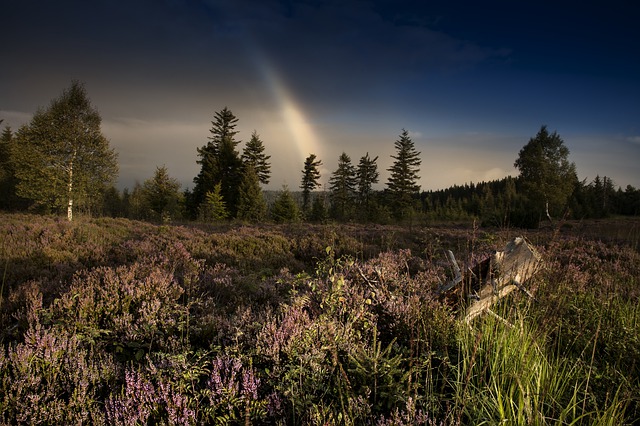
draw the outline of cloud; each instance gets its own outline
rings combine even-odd
[[[628,141],[632,143],[640,145],[640,136],[634,136],[632,137],[628,137],[627,140]]]
[[[9,126],[14,132],[21,126],[30,122],[34,114],[20,111],[0,110],[0,120],[4,120],[2,123],[2,127]]]

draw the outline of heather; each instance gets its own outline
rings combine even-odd
[[[350,424],[390,425],[525,424],[633,424],[640,415],[640,310],[638,220],[611,223],[599,222],[523,233],[543,254],[545,267],[528,285],[536,299],[516,292],[500,302],[493,311],[467,325],[459,319],[460,300],[438,296],[438,286],[453,273],[443,251],[451,249],[463,267],[482,259],[521,231],[457,226],[302,225],[298,224],[249,226],[240,224],[160,226],[123,219],[78,218],[73,223],[56,217],[4,214],[0,218],[0,247],[2,275],[0,377],[0,423],[7,424]]]

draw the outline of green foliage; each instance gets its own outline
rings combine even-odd
[[[566,207],[567,202],[577,183],[577,178],[575,164],[568,161],[569,151],[564,142],[556,132],[549,134],[546,126],[542,126],[538,133],[521,149],[514,165],[520,172],[520,178],[522,182],[523,192],[528,198],[530,203],[529,207],[541,216],[544,214],[556,216],[561,214]]]
[[[419,179],[418,173],[421,162],[420,155],[409,135],[407,130],[403,129],[399,139],[394,143],[396,150],[396,155],[390,156],[395,160],[392,166],[388,170],[390,174],[387,184],[387,188],[391,196],[392,205],[398,217],[403,217],[413,206],[415,197],[418,195],[419,187],[417,183]]]
[[[310,214],[308,219],[313,222],[322,223],[328,219],[329,215],[328,209],[326,204],[326,198],[324,194],[318,194],[314,197],[313,201]]]
[[[101,119],[97,110],[92,106],[84,88],[79,82],[74,81],[69,89],[65,90],[60,97],[53,100],[47,109],[41,109],[36,112],[30,123],[20,128],[15,136],[16,140],[12,154],[15,168],[15,175],[18,180],[16,191],[19,196],[32,200],[36,206],[48,211],[59,211],[66,207],[68,219],[72,220],[72,207],[99,205],[103,190],[114,181],[117,175],[116,153],[109,147],[109,142],[102,134],[100,129]]]
[[[238,133],[235,128],[239,119],[226,107],[216,113],[210,132],[209,142],[204,146],[198,149],[198,155],[200,159],[196,162],[202,166],[199,174],[194,179],[195,186],[193,190],[192,209],[194,210],[202,204],[208,192],[214,191],[215,185],[220,184],[220,193],[225,200],[227,211],[231,217],[235,217],[237,210],[237,203],[238,199],[237,192],[240,183],[242,172],[242,161],[236,148],[239,143],[234,137]]]
[[[348,219],[352,216],[357,182],[356,177],[356,169],[352,164],[349,156],[343,152],[339,158],[338,164],[338,168],[334,171],[329,180],[329,187],[331,194],[332,207],[331,209],[333,217],[339,220],[344,220]]]
[[[376,217],[373,215],[372,208],[373,185],[378,183],[379,175],[377,167],[377,156],[373,159],[369,157],[369,153],[368,153],[360,159],[356,172],[357,184],[357,198],[359,209],[359,219],[370,220]]]
[[[249,166],[253,167],[258,176],[259,182],[265,185],[269,183],[270,175],[270,164],[268,161],[271,157],[264,154],[265,148],[256,131],[254,130],[249,141],[246,144],[243,150],[242,156],[242,160],[245,167]]]
[[[277,223],[286,223],[295,222],[300,219],[300,214],[298,206],[286,186],[282,191],[277,198],[271,208],[271,218]]]
[[[221,184],[219,183],[213,186],[213,190],[206,193],[204,199],[199,208],[199,219],[206,222],[215,222],[225,220],[228,216],[228,212],[226,207],[226,203],[221,194]]]
[[[302,172],[302,178],[300,187],[302,190],[303,201],[302,206],[302,210],[305,214],[309,210],[311,199],[311,192],[319,186],[320,173],[318,168],[322,165],[322,160],[316,160],[316,154],[310,154],[305,160]]]
[[[157,167],[153,178],[148,179],[144,182],[141,190],[144,206],[150,210],[147,214],[142,215],[164,223],[171,222],[172,219],[177,219],[181,217],[182,194],[180,192],[180,183],[175,179],[170,177],[166,166]]]
[[[266,217],[267,207],[260,186],[259,178],[255,170],[250,163],[244,168],[243,177],[239,188],[238,211],[237,217],[242,220],[246,220],[254,223],[262,221]]]
[[[26,200],[22,199],[17,195],[16,188],[18,181],[15,175],[15,167],[13,157],[13,153],[16,149],[14,146],[16,142],[12,131],[9,126],[6,126],[3,131],[0,137],[0,209],[13,210],[22,209],[26,207]]]

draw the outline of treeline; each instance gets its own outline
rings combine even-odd
[[[356,164],[346,152],[339,155],[337,168],[329,176],[327,188],[320,189],[322,160],[311,152],[301,167],[300,188],[291,189],[284,187],[268,200],[262,186],[268,184],[271,176],[271,159],[256,130],[241,150],[236,128],[238,118],[226,107],[215,113],[207,143],[196,151],[200,172],[194,178],[194,188],[182,190],[180,183],[170,175],[166,166],[158,166],[153,176],[143,182],[121,192],[114,186],[117,175],[117,156],[100,131],[101,118],[90,102],[82,84],[74,82],[46,108],[38,110],[31,121],[15,132],[6,126],[0,139],[0,209],[58,213],[66,210],[67,216],[72,221],[74,208],[89,214],[165,222],[180,220],[211,222],[237,220],[250,222],[349,221],[386,223],[449,220],[478,220],[489,226],[537,226],[541,220],[560,218],[599,218],[614,215],[638,215],[640,211],[640,190],[629,185],[623,190],[607,177],[596,177],[592,182],[578,181],[575,165],[568,160],[569,152],[558,133],[549,133],[545,126],[521,149],[514,163],[521,175],[490,182],[470,183],[442,190],[421,192],[419,187],[421,158],[407,131],[403,129],[395,143],[395,154],[384,189],[377,190],[379,179],[378,158],[365,153]]]
[[[424,214],[431,220],[458,220],[479,219],[485,226],[531,226],[536,224],[540,217],[537,211],[531,212],[528,200],[520,179],[509,176],[499,180],[458,185],[442,190],[423,192],[421,198]],[[597,176],[592,182],[583,181],[577,182],[564,210],[562,218],[573,219],[604,218],[619,215],[636,216],[640,215],[640,190],[628,184],[624,190],[620,187],[616,188],[614,182],[608,177]]]

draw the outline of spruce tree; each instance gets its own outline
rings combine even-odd
[[[420,188],[417,183],[420,177],[418,175],[421,162],[420,157],[420,152],[416,151],[414,144],[409,135],[407,130],[403,129],[399,139],[395,142],[396,154],[391,156],[395,161],[388,170],[390,174],[387,185],[393,207],[397,217],[403,216],[407,211],[411,209]]]
[[[25,199],[18,197],[16,193],[16,186],[18,182],[15,176],[14,162],[12,158],[12,153],[14,149],[15,139],[10,127],[6,125],[0,137],[0,209],[12,210],[25,208],[27,204]],[[3,120],[0,120],[1,124]]]
[[[326,202],[324,194],[320,194],[315,196],[311,207],[310,217],[309,217],[312,222],[325,222],[328,218],[328,211],[326,206]]]
[[[157,167],[153,177],[147,180],[143,183],[142,190],[145,206],[150,210],[146,216],[153,218],[155,221],[169,222],[173,219],[181,217],[182,194],[180,192],[181,185],[177,180],[169,176],[166,166],[161,167]]]
[[[267,185],[270,179],[270,164],[268,161],[271,157],[264,154],[264,145],[256,131],[254,130],[249,141],[248,141],[243,150],[242,159],[244,166],[251,165],[257,174],[260,183]]]
[[[311,154],[305,159],[302,179],[300,187],[302,189],[303,201],[302,209],[305,214],[309,211],[311,192],[319,186],[320,173],[318,169],[322,164],[321,160],[316,160],[316,154]]]
[[[374,184],[378,183],[379,175],[377,167],[377,161],[378,157],[371,159],[367,151],[365,156],[361,157],[358,165],[356,174],[357,180],[357,199],[361,217],[366,219],[371,218],[372,214],[371,208],[373,189]]]
[[[216,112],[210,131],[211,135],[207,144],[197,150],[200,159],[196,162],[202,166],[199,174],[194,179],[195,184],[192,196],[190,208],[193,214],[203,201],[207,192],[211,192],[219,182],[221,194],[226,203],[229,214],[234,218],[237,211],[237,201],[238,189],[242,174],[242,161],[236,148],[239,143],[234,137],[238,133],[235,129],[238,120],[226,106],[220,111]]]
[[[214,184],[213,190],[207,192],[204,199],[199,208],[199,219],[206,222],[215,222],[224,220],[228,217],[228,213],[225,202],[221,194],[221,183]]]
[[[257,172],[250,163],[245,166],[242,180],[239,188],[238,211],[237,217],[242,220],[246,220],[250,222],[258,222],[264,219],[266,212],[266,205]]]
[[[329,188],[331,192],[332,210],[333,215],[336,219],[343,220],[348,219],[352,212],[357,183],[356,172],[355,168],[352,164],[349,156],[343,152],[339,158],[337,170],[331,176],[329,180]]]
[[[299,220],[300,214],[298,206],[287,187],[285,186],[280,194],[279,194],[271,208],[271,218],[277,223],[282,223],[295,222]]]

